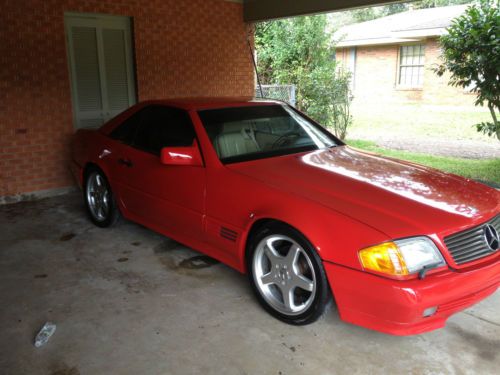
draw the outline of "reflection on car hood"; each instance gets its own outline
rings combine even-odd
[[[353,149],[346,145],[325,150],[321,150],[303,154],[290,155],[230,165],[230,169],[259,180],[271,186],[317,202],[376,228],[393,237],[399,237],[418,233],[429,234],[452,228],[464,227],[487,220],[500,210],[500,193],[494,189],[470,180],[411,163],[383,157]]]

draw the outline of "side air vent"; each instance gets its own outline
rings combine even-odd
[[[233,242],[235,242],[237,238],[237,232],[234,231],[225,227],[221,227],[220,232],[220,236],[224,238]]]

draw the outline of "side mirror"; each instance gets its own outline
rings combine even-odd
[[[203,166],[201,155],[196,141],[194,141],[193,145],[185,147],[165,147],[161,149],[161,163],[165,165],[173,165],[196,166]]]

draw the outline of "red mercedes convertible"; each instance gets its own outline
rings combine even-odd
[[[287,323],[306,324],[315,321],[334,300],[342,320],[387,333],[404,335],[421,333],[444,326],[448,317],[494,293],[500,284],[500,192],[477,182],[415,164],[384,157],[350,148],[312,120],[292,107],[277,101],[226,99],[188,99],[143,102],[132,107],[97,130],[79,130],[74,139],[72,169],[81,187],[90,219],[101,228],[113,225],[120,216],[141,224],[221,261],[247,275],[258,299],[269,313]]]

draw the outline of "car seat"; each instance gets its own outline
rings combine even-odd
[[[226,158],[239,155],[251,153],[260,151],[260,148],[255,138],[254,130],[249,127],[245,127],[240,123],[228,123],[223,125],[222,131],[217,135],[214,141],[214,146],[219,157],[222,158]]]

